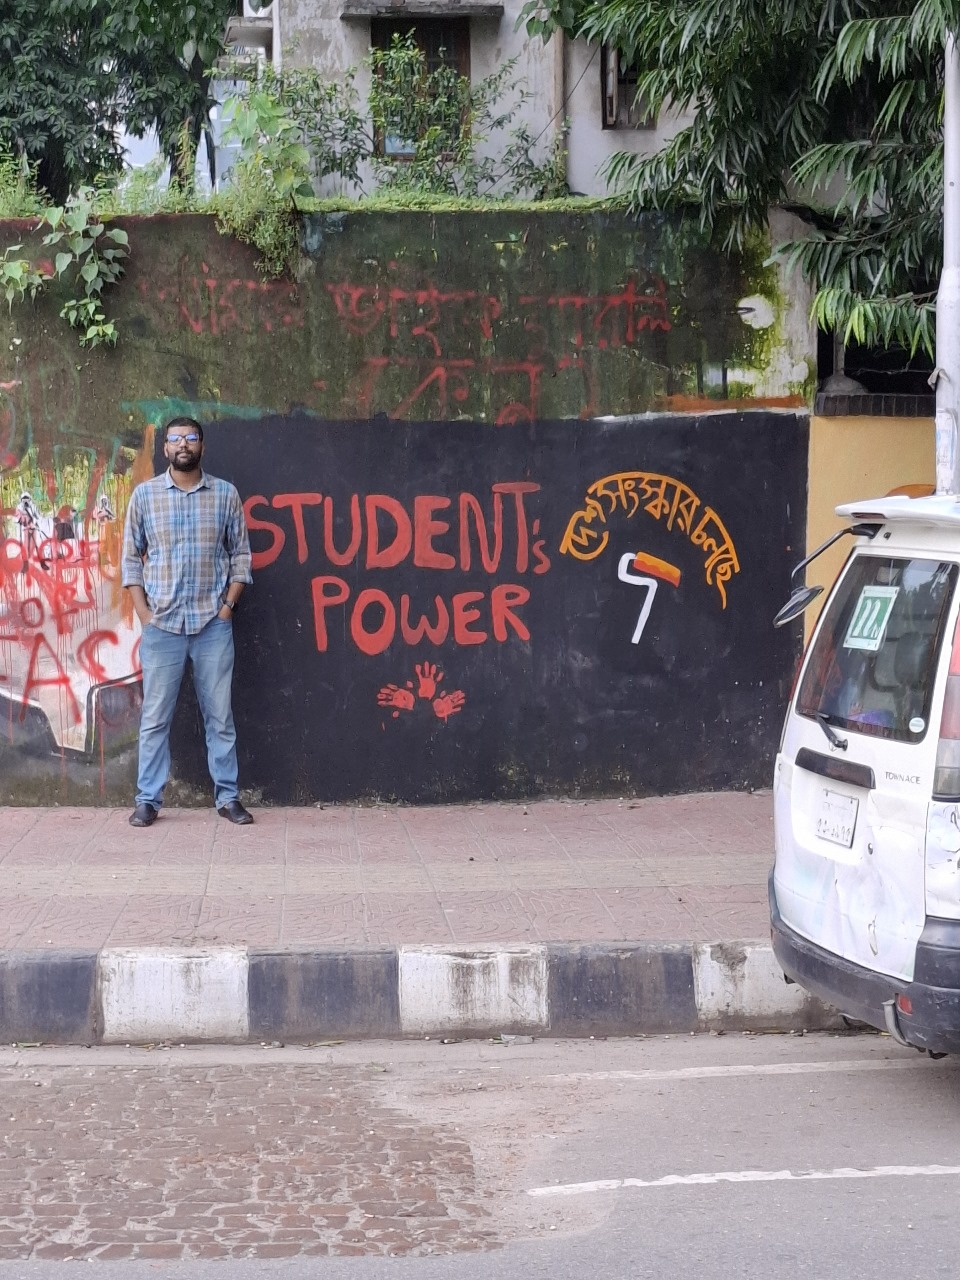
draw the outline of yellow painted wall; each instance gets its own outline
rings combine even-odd
[[[837,504],[886,495],[893,489],[906,484],[935,484],[934,419],[905,418],[831,417],[812,416],[810,426],[808,486],[807,554],[844,525],[834,514]],[[820,557],[807,570],[806,582],[830,587],[850,550],[851,539],[842,539]],[[805,613],[808,636],[819,613],[816,605]]]

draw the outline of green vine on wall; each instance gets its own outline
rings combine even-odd
[[[11,255],[22,251],[23,245],[17,244],[5,249],[0,266],[0,284],[11,310],[14,302],[23,302],[28,293],[33,300],[50,277],[37,269],[31,261],[21,258],[11,258]]]
[[[253,245],[260,253],[259,267],[266,276],[279,276],[294,264],[298,250],[298,200],[314,194],[309,178],[311,154],[303,142],[301,130],[280,101],[268,91],[252,92],[245,101],[233,103],[233,116],[226,134],[240,142],[242,153],[232,173],[229,191],[216,203],[219,229]]]
[[[55,256],[53,270],[49,271],[25,258],[11,256],[22,251],[22,245],[7,247],[0,262],[0,285],[11,311],[14,303],[23,303],[28,295],[33,301],[54,279],[67,287],[68,295],[59,314],[78,333],[81,346],[92,347],[116,344],[118,333],[115,322],[107,318],[102,297],[104,289],[116,283],[124,273],[124,261],[129,255],[128,236],[121,228],[107,228],[97,214],[92,190],[84,187],[64,205],[46,209],[40,214],[40,225],[51,228],[42,240],[44,247],[60,249]]]

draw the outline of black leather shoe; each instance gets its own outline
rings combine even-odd
[[[134,827],[142,828],[152,826],[158,815],[158,810],[153,806],[148,803],[141,803],[136,806],[129,819],[129,824]]]
[[[219,815],[235,825],[245,825],[252,824],[254,820],[252,816],[242,805],[239,800],[233,800],[218,809]]]

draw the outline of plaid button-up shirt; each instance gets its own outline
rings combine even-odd
[[[122,586],[142,585],[153,614],[152,624],[169,632],[195,634],[210,622],[222,606],[230,583],[252,583],[250,545],[238,490],[228,482],[203,472],[197,486],[184,492],[175,485],[169,470],[133,490],[126,516],[122,570]]]

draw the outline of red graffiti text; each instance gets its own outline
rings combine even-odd
[[[438,647],[448,642],[465,647],[492,641],[504,644],[512,635],[526,642],[531,634],[520,612],[530,598],[530,589],[517,582],[498,582],[486,590],[428,592],[420,602],[409,592],[392,593],[379,585],[356,588],[356,568],[371,571],[411,569],[428,572],[539,575],[549,571],[550,561],[540,534],[540,520],[529,513],[526,500],[540,489],[531,482],[495,483],[484,500],[469,491],[454,495],[419,495],[405,503],[387,494],[350,495],[347,499],[309,492],[249,496],[244,507],[254,544],[265,538],[267,543],[254,549],[253,565],[261,570],[277,562],[289,546],[299,564],[322,562],[328,570],[311,578],[311,598],[317,651],[328,651],[334,629],[348,635],[358,650],[372,656],[383,652],[398,640],[411,647],[428,642]],[[353,567],[349,580],[341,571]]]

